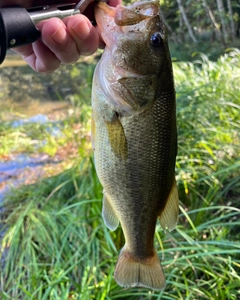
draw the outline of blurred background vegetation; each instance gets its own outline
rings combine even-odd
[[[162,293],[141,288],[123,289],[116,284],[113,274],[119,251],[125,242],[120,228],[111,233],[103,224],[101,213],[102,189],[95,172],[90,141],[91,107],[91,86],[93,71],[101,53],[81,60],[76,65],[64,66],[52,74],[36,74],[27,65],[15,66],[23,63],[14,56],[9,56],[4,68],[0,68],[0,191],[7,187],[8,192],[0,203],[1,223],[0,299],[135,299],[206,299],[235,300],[240,298],[240,120],[239,116],[240,100],[240,83],[239,19],[240,1],[226,0],[170,1],[161,1],[162,13],[169,30],[170,51],[172,55],[177,98],[178,152],[176,171],[180,201],[180,216],[177,229],[165,235],[158,224],[156,231],[155,245],[163,265],[167,281],[166,289]],[[24,159],[40,159],[40,169],[36,169],[34,164],[24,168],[24,172],[11,174],[3,168],[24,153]],[[32,122],[32,117],[40,114],[47,117],[43,122]]]
[[[169,34],[172,57],[178,60],[188,60],[194,51],[200,51],[207,55],[211,59],[216,60],[219,55],[228,47],[239,47],[240,27],[240,0],[216,0],[212,1],[208,0],[161,0],[161,15],[168,29]]]

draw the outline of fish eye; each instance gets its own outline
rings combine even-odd
[[[157,32],[153,34],[150,39],[150,42],[153,47],[160,47],[162,43],[162,38],[160,33],[158,32]]]

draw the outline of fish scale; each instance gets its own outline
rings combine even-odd
[[[115,10],[117,18],[125,17],[119,22],[113,19],[113,9],[104,4],[98,4],[96,11],[96,20],[106,45],[104,53],[95,70],[93,81],[92,102],[93,115],[92,138],[94,149],[94,157],[97,173],[104,190],[103,207],[103,218],[109,229],[115,230],[120,222],[125,238],[125,245],[121,251],[115,271],[115,280],[122,286],[143,286],[155,289],[162,289],[165,285],[165,279],[157,253],[154,247],[154,233],[158,217],[163,230],[175,228],[178,216],[178,196],[175,178],[175,165],[177,141],[175,95],[171,63],[164,26],[160,18],[158,1],[135,3],[129,7],[118,6]],[[151,47],[151,36],[161,36],[161,45],[157,48]],[[136,16],[139,21],[133,22],[134,14],[136,10],[147,14],[142,17]],[[130,20],[133,25],[125,24],[129,30],[124,29],[125,19]],[[134,41],[133,32],[137,33],[137,37]],[[153,10],[148,16],[151,5]],[[132,11],[128,19],[128,10]],[[145,69],[142,64],[147,64]]]

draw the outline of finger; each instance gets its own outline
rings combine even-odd
[[[75,42],[69,33],[65,24],[61,20],[56,18],[51,19],[40,23],[38,27],[41,31],[42,40],[45,45],[55,54],[59,61],[66,64],[73,63],[78,59],[80,54],[77,47]],[[76,23],[76,17],[75,20]]]
[[[98,32],[94,26],[91,23],[88,18],[81,14],[77,20],[77,16],[71,17],[66,18],[63,20],[67,27],[67,29],[73,39],[74,40],[79,53],[82,55],[90,55],[95,52],[98,48],[99,42],[99,36]]]
[[[36,71],[38,72],[42,72],[46,73],[55,71],[60,65],[60,61],[59,60],[54,54],[47,46],[43,44],[41,40],[39,40],[33,43],[34,44],[14,48],[13,50],[22,56],[25,61]]]

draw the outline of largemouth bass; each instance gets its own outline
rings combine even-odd
[[[171,60],[168,48],[166,30],[160,16],[160,9],[158,1],[143,1],[127,7],[119,5],[115,8],[111,8],[105,3],[99,3],[95,9],[95,17],[102,38],[106,45],[104,52],[95,70],[93,82],[92,99],[93,116],[92,121],[92,140],[96,170],[104,190],[102,214],[106,226],[111,230],[115,230],[120,221],[125,238],[125,245],[120,253],[115,272],[115,279],[119,285],[125,287],[142,286],[154,289],[162,289],[165,285],[165,277],[156,251],[154,247],[154,235],[156,224],[158,218],[163,229],[174,230],[178,217],[178,195],[175,178],[175,162],[177,150],[177,139],[174,85]]]

